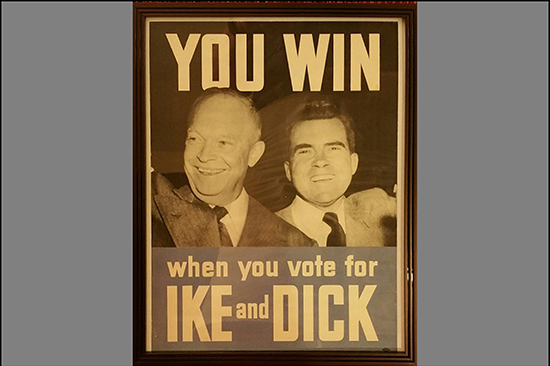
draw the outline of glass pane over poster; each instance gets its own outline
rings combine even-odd
[[[364,16],[310,15],[275,16],[268,14],[244,15],[157,13],[144,17],[142,39],[141,110],[143,131],[144,283],[145,352],[204,352],[324,351],[403,355],[410,357],[412,271],[411,208],[413,159],[409,140],[416,124],[411,120],[410,31],[405,17],[388,15]]]

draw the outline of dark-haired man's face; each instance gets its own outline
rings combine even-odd
[[[287,178],[292,182],[298,193],[303,199],[318,207],[327,207],[331,205],[344,195],[351,182],[352,176],[356,172],[358,164],[358,157],[356,153],[351,153],[343,124],[338,118],[328,119],[303,121],[294,126],[290,135],[290,161],[284,163]]]
[[[208,204],[223,206],[235,200],[241,192],[248,167],[254,166],[263,154],[265,146],[262,141],[257,141],[258,132],[249,109],[238,99],[228,96],[214,96],[203,103],[199,108],[188,130],[188,136],[185,144],[184,159],[184,169],[193,193],[200,199]]]

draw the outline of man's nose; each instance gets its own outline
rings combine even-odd
[[[216,155],[214,145],[210,142],[206,141],[198,152],[197,157],[199,161],[203,162],[207,162],[216,159]]]
[[[329,163],[325,156],[324,152],[320,152],[316,154],[313,161],[312,166],[320,168],[326,167]]]

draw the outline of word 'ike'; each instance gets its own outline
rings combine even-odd
[[[317,48],[314,44],[313,34],[300,34],[298,46],[294,34],[283,34],[284,43],[293,92],[303,91],[306,71],[308,72],[310,90],[316,92],[321,90],[331,35],[323,33],[318,36]],[[369,50],[368,52],[361,33],[352,33],[349,40],[350,56],[350,91],[360,91],[363,72],[369,91],[380,91],[380,33],[369,34]],[[228,34],[204,34],[201,40],[201,69],[203,90],[213,87],[226,88],[230,87],[230,40]],[[264,86],[264,34],[253,34],[252,61],[253,65],[252,80],[247,79],[247,34],[235,34],[235,47],[236,87],[241,92],[253,92],[262,90]],[[202,34],[190,33],[184,47],[176,33],[165,34],[178,65],[178,91],[190,91],[190,64]],[[332,62],[333,76],[333,91],[344,91],[345,56],[345,34],[332,34],[333,58]],[[214,71],[216,67],[216,78]]]

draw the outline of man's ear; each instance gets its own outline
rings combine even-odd
[[[284,165],[285,174],[287,178],[291,183],[292,181],[291,176],[290,163],[287,161],[285,161],[284,164]]]
[[[251,147],[249,153],[248,161],[248,165],[249,167],[253,167],[259,160],[262,156],[265,150],[265,144],[262,140],[255,142]]]
[[[350,157],[351,157],[351,162],[352,174],[353,176],[356,172],[358,167],[359,158],[357,153],[352,153]]]

